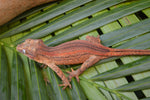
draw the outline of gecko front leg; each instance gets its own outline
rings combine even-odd
[[[55,71],[58,76],[62,79],[63,83],[63,84],[58,85],[60,86],[64,86],[63,89],[64,90],[68,85],[71,89],[71,85],[69,81],[62,71],[56,64],[52,63],[48,64],[48,66],[49,67],[54,71]]]
[[[102,57],[93,55],[89,57],[81,66],[81,67],[74,71],[75,70],[71,69],[72,71],[73,72],[68,72],[69,74],[68,79],[69,77],[69,81],[71,81],[72,78],[75,77],[79,83],[79,75],[83,73],[86,69],[98,62],[99,60],[107,58],[108,57]]]

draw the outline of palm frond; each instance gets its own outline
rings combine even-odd
[[[0,45],[1,43],[0,50],[1,59],[0,62],[0,97],[5,100],[11,99],[14,100],[20,99],[37,100],[88,100],[96,100],[100,99],[105,100],[136,100],[140,99],[144,100],[149,99],[150,95],[149,94],[150,90],[149,83],[149,64],[150,56],[143,56],[117,57],[109,59],[103,60],[93,66],[83,73],[80,77],[80,84],[74,79],[71,80],[72,89],[66,88],[68,89],[64,90],[58,85],[62,83],[60,79],[50,68],[44,69],[40,68],[40,64],[29,59],[15,50],[16,45],[22,42],[28,38],[38,38],[43,39],[45,43],[49,46],[54,46],[70,40],[77,39],[85,39],[85,35],[91,35],[96,36],[100,34],[101,41],[105,46],[109,46],[115,48],[120,48],[124,49],[128,48],[137,49],[146,49],[150,48],[149,42],[150,40],[150,23],[149,25],[150,19],[150,0],[81,0],[64,0],[51,4],[47,4],[38,8],[34,8],[28,11],[16,19],[13,20],[0,28]],[[76,69],[81,65],[67,66],[59,66],[67,76],[66,71],[70,70],[70,66]],[[140,90],[139,95],[136,92]],[[46,85],[45,81],[49,81]],[[143,16],[139,15],[143,13]]]

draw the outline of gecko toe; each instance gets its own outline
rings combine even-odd
[[[65,90],[67,86],[65,86],[61,89]]]
[[[68,82],[70,81],[66,82],[63,82],[63,84],[59,84],[59,86],[64,86],[63,89],[63,90],[67,88],[69,85],[69,88],[71,88],[71,84]]]
[[[79,81],[79,74],[78,76],[77,71],[74,71],[71,67],[71,72],[66,72],[69,74],[68,78],[70,82],[72,78],[75,77],[78,83]]]
[[[71,74],[72,72],[67,71],[68,74]]]
[[[64,90],[68,87],[64,84],[59,84],[59,86],[64,86],[62,89]]]
[[[46,69],[48,66],[44,64],[43,64],[39,67],[42,68]]]
[[[79,76],[75,76],[78,83],[79,83]]]
[[[47,86],[47,83],[51,83],[50,82],[47,78],[44,78],[45,85]]]

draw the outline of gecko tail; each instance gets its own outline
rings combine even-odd
[[[135,55],[150,55],[150,50],[146,50],[132,49],[111,49],[110,55],[113,56],[122,56]]]

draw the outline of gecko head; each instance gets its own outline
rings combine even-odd
[[[18,52],[22,53],[28,57],[32,59],[34,59],[37,55],[37,51],[39,48],[40,44],[44,43],[43,42],[42,40],[38,39],[26,39],[25,42],[22,43],[18,45],[17,46],[16,48]]]

